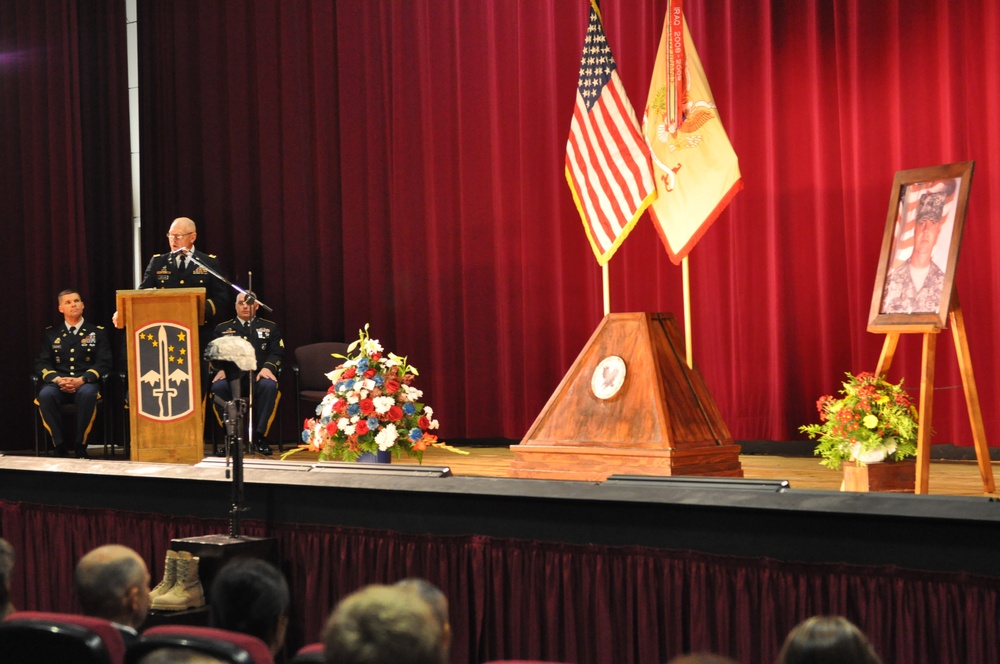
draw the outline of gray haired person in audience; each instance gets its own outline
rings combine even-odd
[[[442,643],[446,651],[450,650],[451,632],[448,603],[447,597],[442,590],[432,583],[422,578],[411,577],[396,582],[395,587],[414,592],[430,606],[442,629]]]
[[[0,619],[1,621],[16,610],[10,600],[10,581],[15,559],[15,555],[13,547],[4,539],[0,537]]]
[[[778,664],[882,664],[871,643],[860,629],[844,617],[836,616],[814,616],[805,620],[792,629],[787,636],[779,655]]]
[[[74,583],[84,614],[105,619],[111,621],[119,631],[127,645],[138,638],[138,630],[145,620],[150,606],[150,575],[143,559],[132,549],[122,545],[113,544],[99,547],[85,554],[78,563],[75,570]]]
[[[340,600],[330,617],[323,635],[325,661],[329,663],[344,664],[448,664],[448,653],[441,623],[428,602],[411,589],[382,585],[370,585]]]

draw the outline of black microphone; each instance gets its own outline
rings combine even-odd
[[[171,257],[176,257],[178,254],[183,253],[189,253],[189,249],[185,248],[186,247],[182,247],[170,252],[169,255]]]

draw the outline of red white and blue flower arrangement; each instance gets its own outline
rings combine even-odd
[[[440,427],[431,407],[421,402],[423,392],[412,385],[419,371],[407,362],[407,358],[384,352],[379,340],[370,338],[367,323],[357,339],[349,345],[346,356],[337,354],[332,356],[345,360],[327,375],[332,384],[316,411],[316,417],[305,419],[301,445],[281,458],[302,450],[319,452],[319,460],[355,461],[363,453],[391,452],[397,459],[403,453],[422,462],[423,452],[431,446],[462,454],[468,453],[441,442],[432,432]]]

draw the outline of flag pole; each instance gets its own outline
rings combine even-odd
[[[603,304],[604,306],[604,316],[607,316],[610,312],[609,276],[608,264],[606,262],[602,267]]]
[[[683,299],[685,338],[686,360],[689,369],[693,369],[692,334],[691,316],[690,293],[689,259],[686,254],[682,260],[682,277]]]

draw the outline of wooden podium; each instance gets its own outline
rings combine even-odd
[[[196,463],[204,458],[203,419],[201,394],[201,364],[198,325],[203,322],[206,297],[204,288],[119,290],[117,294],[118,327],[126,329],[131,450],[130,459],[134,461]]]
[[[672,314],[644,313],[607,314],[519,445],[510,446],[514,454],[510,476],[521,478],[603,481],[611,474],[678,475],[744,477],[739,458],[740,446],[736,445],[697,369],[689,369],[684,360],[684,341]]]

